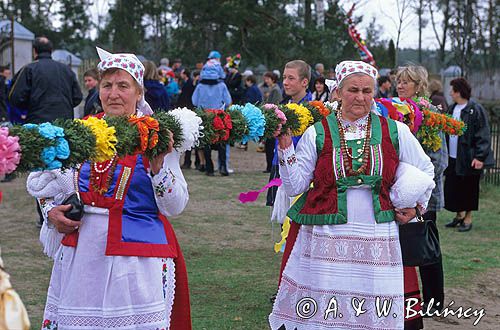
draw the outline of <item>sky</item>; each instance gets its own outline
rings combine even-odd
[[[351,8],[352,4],[356,2],[355,16],[363,16],[363,19],[357,30],[361,33],[362,38],[366,38],[366,29],[374,16],[376,19],[376,24],[382,26],[382,39],[392,39],[396,43],[397,34],[398,8],[398,2],[401,9],[401,4],[406,1],[406,4],[415,5],[419,2],[416,0],[346,0],[340,1],[340,5],[347,11]],[[400,48],[418,48],[418,19],[413,8],[408,8],[405,12],[402,32],[400,38]],[[427,26],[423,29],[422,36],[422,47],[425,49],[438,49],[438,44],[433,29],[428,8],[425,8],[423,17],[428,20]],[[438,12],[434,12],[434,17],[437,23],[442,21],[442,15]],[[438,33],[440,33],[440,26],[438,26]]]
[[[388,40],[392,38],[396,43],[397,33],[397,20],[398,4],[404,3],[414,5],[419,2],[416,0],[341,0],[340,4],[346,12],[351,8],[352,4],[356,2],[355,16],[363,16],[363,21],[358,25],[358,30],[361,34],[362,38],[366,38],[366,29],[374,16],[376,19],[376,24],[381,26],[382,38]],[[418,48],[418,20],[416,15],[414,9],[410,8],[405,11],[405,18],[403,24],[403,28],[400,39],[400,48]],[[428,9],[425,9],[424,17],[428,19],[429,22],[423,31],[422,40],[422,47],[425,49],[434,49],[439,48],[433,30]],[[99,15],[106,15],[110,5],[114,3],[114,0],[96,0],[90,8],[90,13],[93,21],[96,22]],[[437,22],[442,20],[440,13],[435,13],[435,18]],[[96,31],[92,31],[91,37],[95,38]]]

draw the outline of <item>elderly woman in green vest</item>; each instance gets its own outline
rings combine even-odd
[[[434,167],[406,125],[378,116],[370,111],[373,103],[377,70],[365,62],[345,61],[336,66],[336,77],[339,84],[338,94],[342,103],[339,110],[308,129],[295,149],[289,135],[280,135],[278,152],[281,176],[286,193],[290,196],[302,195],[287,213],[292,222],[282,263],[279,291],[269,319],[272,329],[403,329],[405,312],[403,267],[398,232],[398,223],[407,223],[424,210],[432,188],[421,198],[426,201],[415,208],[394,209],[389,194],[400,161],[412,165],[432,178]],[[385,304],[387,314],[379,315],[377,309],[381,310]]]

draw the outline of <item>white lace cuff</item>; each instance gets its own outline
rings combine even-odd
[[[41,212],[42,210],[42,215],[47,224],[48,229],[53,229],[54,225],[52,224],[48,218],[48,214],[53,208],[57,206],[53,198],[37,198],[38,202],[40,206]]]

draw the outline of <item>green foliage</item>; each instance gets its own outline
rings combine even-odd
[[[215,114],[211,112],[204,111],[203,109],[199,108],[198,108],[194,110],[198,116],[202,119],[202,124],[204,128],[203,132],[204,134],[199,140],[200,144],[200,148],[202,148],[208,145],[211,145],[211,141],[215,138],[216,133],[213,127],[213,120],[215,116]]]
[[[232,144],[236,142],[241,142],[243,136],[249,134],[248,124],[244,116],[240,110],[232,110],[228,112],[231,116],[232,128],[230,133],[229,142]]]
[[[9,136],[19,136],[19,144],[21,148],[21,160],[15,171],[18,172],[28,172],[39,168],[43,168],[47,165],[41,160],[41,151],[46,147],[51,146],[55,146],[56,144],[55,140],[45,138],[40,135],[38,129],[27,129],[21,126],[15,126],[9,129]]]
[[[136,127],[129,122],[127,117],[121,116],[106,116],[104,118],[110,128],[112,125],[115,129],[115,135],[118,141],[116,145],[116,149],[118,157],[123,157],[127,155],[131,155],[139,148],[140,144],[140,140],[139,133]]]
[[[53,124],[64,129],[65,138],[68,142],[69,148],[71,152],[69,158],[65,160],[61,160],[64,168],[74,167],[95,156],[96,139],[90,128],[75,120],[69,120],[57,119]]]
[[[289,128],[292,131],[298,130],[300,128],[300,124],[298,116],[294,111],[283,105],[279,105],[280,109],[285,115],[287,119],[286,123],[282,126],[282,133],[286,133]]]
[[[169,131],[173,133],[174,142],[173,144],[174,148],[179,148],[184,140],[182,133],[182,127],[180,123],[175,116],[163,111],[160,111],[153,114],[152,117],[158,121],[160,128],[158,134],[159,138],[157,146],[151,150],[147,150],[145,154],[149,159],[153,158],[167,150],[170,140]]]
[[[316,107],[307,103],[303,105],[310,111],[310,112],[313,118],[314,122],[315,123],[319,122],[324,118]]]
[[[266,124],[264,133],[263,137],[264,139],[273,138],[276,131],[281,121],[277,116],[275,111],[273,110],[264,109],[262,106],[261,109],[266,121]]]

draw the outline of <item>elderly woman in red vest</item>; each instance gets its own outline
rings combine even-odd
[[[42,205],[48,227],[65,235],[54,257],[54,264],[48,292],[42,329],[191,329],[189,298],[185,263],[173,229],[166,217],[181,213],[188,201],[187,185],[179,166],[179,156],[171,144],[167,153],[148,160],[140,154],[120,158],[115,155],[112,160],[101,163],[85,162],[78,170],[55,173],[60,190],[44,199]],[[144,98],[143,65],[134,54],[111,54],[98,48],[101,61],[98,66],[101,76],[99,92],[105,116],[123,116],[151,114],[151,109]],[[81,221],[72,221],[64,216],[64,212],[70,209],[71,205],[59,205],[61,197],[77,190],[84,204],[84,215]]]
[[[340,109],[306,131],[295,150],[290,135],[279,136],[279,153],[280,173],[286,193],[291,196],[302,195],[287,213],[292,222],[283,259],[279,291],[269,319],[272,329],[404,329],[405,313],[403,267],[398,235],[398,222],[407,223],[426,207],[425,203],[414,208],[394,209],[388,195],[400,161],[413,165],[432,178],[433,174],[432,164],[406,125],[370,113],[374,95],[377,70],[365,62],[345,61],[336,66],[336,77],[339,84],[338,95],[341,100]],[[382,308],[385,302],[388,314],[377,315],[377,304]]]

